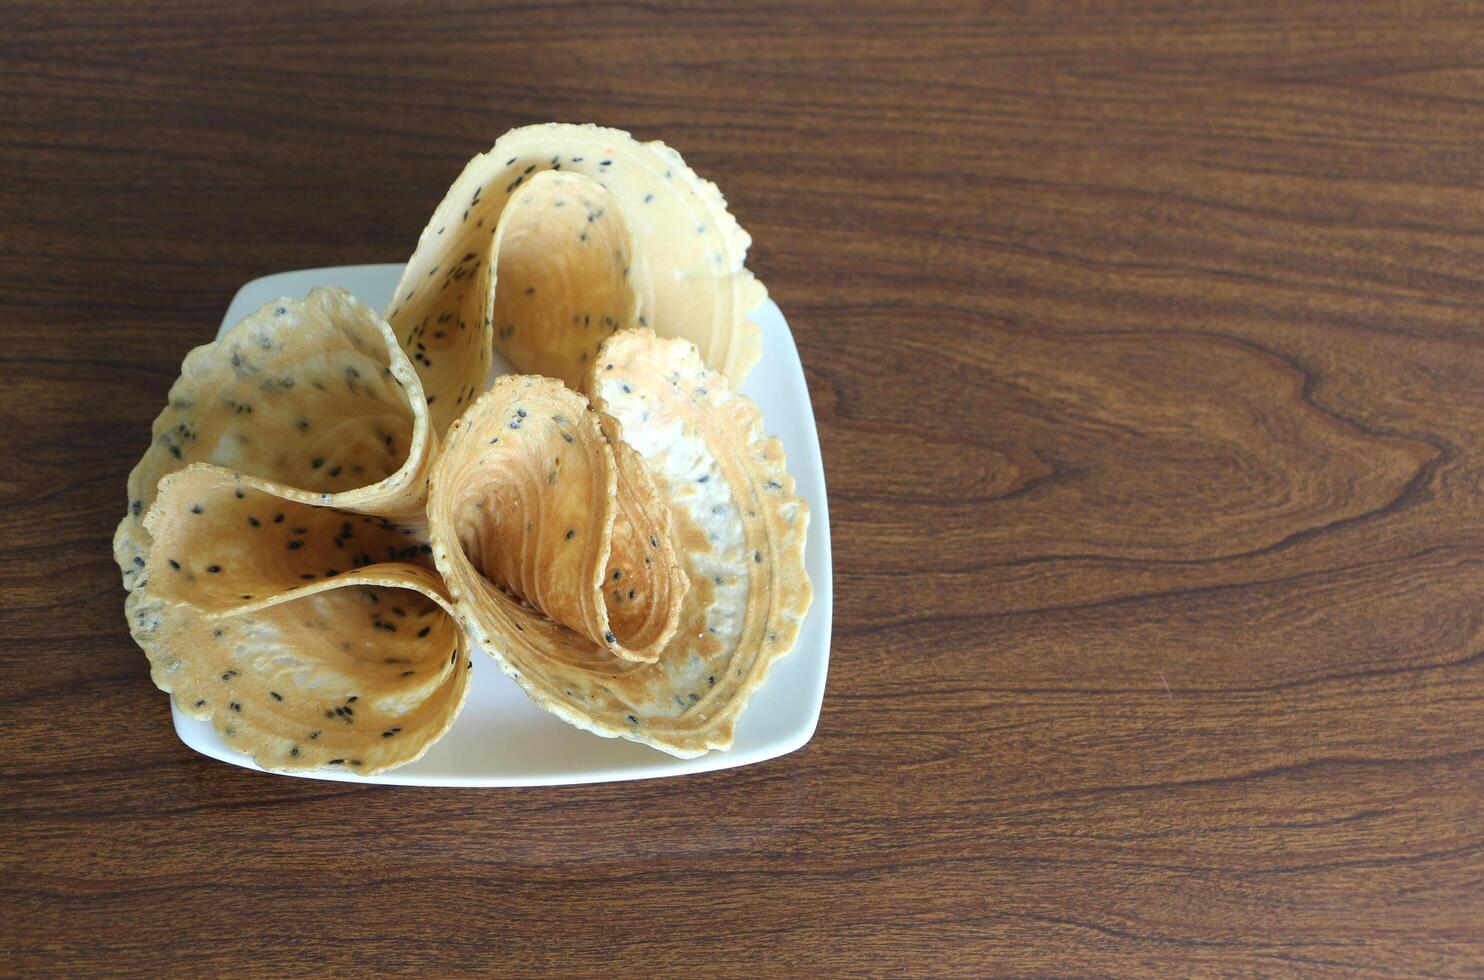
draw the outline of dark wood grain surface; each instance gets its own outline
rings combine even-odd
[[[710,973],[1288,972],[1478,974],[1484,959],[1484,6],[1418,2],[1170,3],[381,5],[13,3],[0,18],[0,973]],[[195,756],[178,741],[126,626],[108,539],[125,503],[124,481],[186,350],[208,339],[237,285],[285,268],[401,260],[462,162],[511,126],[550,119],[602,122],[668,141],[724,189],[755,242],[751,263],[790,318],[808,374],[831,491],[836,600],[830,684],[817,737],[796,755],[738,771],[638,784],[491,792],[361,787],[255,775]]]

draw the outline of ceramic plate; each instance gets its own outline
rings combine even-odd
[[[752,698],[737,727],[734,748],[693,759],[676,759],[644,745],[583,732],[538,709],[488,656],[476,655],[467,702],[450,731],[417,762],[371,777],[336,771],[285,774],[307,778],[384,784],[459,787],[555,785],[675,776],[752,764],[792,752],[807,743],[815,730],[825,687],[832,614],[832,574],[827,503],[821,457],[811,404],[797,350],[781,310],[769,299],[751,315],[762,328],[763,356],[741,389],[761,406],[768,432],[781,438],[798,494],[808,502],[811,517],[806,546],[806,565],[815,594],[794,649],[774,666],[766,686]],[[375,310],[385,309],[404,266],[398,263],[299,270],[253,280],[240,289],[226,311],[219,334],[266,303],[283,297],[302,298],[316,285],[343,287]],[[209,723],[188,718],[172,707],[175,729],[186,745],[208,756],[249,769],[259,769],[250,759],[226,747]]]

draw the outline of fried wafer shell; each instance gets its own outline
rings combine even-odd
[[[293,499],[420,523],[426,476],[433,448],[426,407],[416,373],[381,317],[340,289],[314,289],[304,301],[283,299],[265,306],[212,343],[191,350],[152,430],[152,441],[128,479],[128,507],[115,535],[114,551],[126,588],[134,589],[149,554],[150,542],[142,520],[152,503],[161,478],[198,460],[279,483]]]
[[[453,563],[445,570],[452,594],[476,605],[497,600],[518,603],[565,627],[586,642],[624,661],[653,661],[675,628],[685,585],[670,539],[670,518],[646,472],[627,457],[621,467],[602,425],[583,397],[553,379],[516,375],[502,377],[450,428],[444,452],[435,466],[429,497],[429,521],[437,527]]]
[[[449,728],[466,696],[469,666],[465,641],[418,526],[304,502],[277,485],[206,464],[196,464],[165,478],[144,522],[153,544],[142,577],[126,604],[131,633],[150,659],[152,678],[190,716],[210,719],[227,744],[266,768],[289,771],[329,767],[369,774],[416,760]]]
[[[592,126],[550,124],[510,130],[487,152],[472,159],[447,192],[423,232],[386,313],[423,380],[439,434],[483,388],[493,344],[519,372],[547,374],[576,388],[604,339],[617,330],[637,324],[696,343],[706,363],[740,380],[760,356],[760,330],[745,316],[767,293],[744,265],[750,239],[733,218],[715,185],[698,177],[674,150],[658,142],[640,143],[622,131]]]
[[[774,662],[791,648],[812,595],[802,556],[809,514],[786,471],[781,445],[763,433],[761,414],[752,402],[731,392],[724,378],[705,368],[692,344],[642,331],[621,331],[605,343],[588,383],[610,439],[646,471],[669,515],[673,548],[688,585],[681,600],[678,626],[652,663],[625,659],[509,589],[478,560],[458,501],[466,499],[485,479],[470,469],[449,464],[467,431],[450,435],[451,448],[434,469],[429,497],[429,520],[435,559],[447,582],[455,608],[477,645],[491,654],[537,704],[577,726],[605,736],[630,738],[684,758],[731,746],[738,717]]]

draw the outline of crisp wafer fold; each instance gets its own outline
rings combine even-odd
[[[265,305],[214,342],[191,350],[152,430],[152,442],[128,478],[129,507],[116,532],[113,549],[127,590],[137,586],[151,547],[142,519],[150,507],[161,478],[194,462],[207,462],[283,485],[285,494],[297,500],[420,523],[425,482],[434,442],[418,377],[382,319],[343,290],[319,288],[302,301],[285,299]]]
[[[153,541],[143,580],[131,594],[127,609],[131,632],[150,659],[153,679],[190,716],[210,719],[227,744],[267,768],[291,771],[337,766],[367,775],[420,757],[452,724],[466,693],[469,664],[460,630],[419,525],[403,526],[387,519],[305,503],[278,485],[202,463],[165,477],[144,523]]]
[[[646,472],[629,461],[621,468],[600,421],[584,398],[554,379],[515,375],[500,378],[449,430],[443,455],[436,462],[429,492],[429,520],[452,596],[472,604],[520,604],[570,629],[586,643],[622,661],[652,661],[675,630],[685,584],[670,540],[670,517]]]
[[[266,768],[290,771],[335,766],[367,775],[418,758],[451,724],[467,691],[466,640],[431,561],[422,502],[434,443],[419,380],[384,321],[340,290],[316,289],[305,300],[271,303],[189,357],[154,428],[154,442],[130,477],[130,507],[115,538],[115,551],[131,593],[125,607],[132,635],[149,656],[153,680],[189,715],[210,720],[227,743]]]
[[[645,743],[682,758],[731,747],[736,720],[774,662],[791,648],[812,595],[802,556],[809,514],[784,467],[781,445],[763,433],[761,414],[750,400],[731,392],[724,377],[704,367],[693,344],[642,330],[619,332],[605,343],[587,384],[610,445],[648,475],[670,518],[669,534],[688,588],[679,597],[678,626],[652,663],[626,659],[596,642],[579,624],[536,601],[491,563],[477,527],[484,518],[471,516],[469,501],[485,500],[488,511],[502,495],[490,485],[509,479],[510,465],[478,466],[500,424],[529,423],[518,408],[535,391],[566,392],[545,379],[502,379],[506,393],[497,401],[479,403],[450,433],[448,448],[434,467],[429,494],[429,521],[435,559],[465,627],[537,704],[583,729]],[[578,498],[607,499],[594,485],[617,487],[617,481],[574,482],[566,506],[556,502],[561,482],[544,492],[540,473],[548,461],[536,453],[514,521],[557,515],[555,529],[578,520]],[[533,524],[527,540],[548,540]]]
[[[600,345],[614,331],[638,324],[693,341],[707,364],[740,381],[760,356],[760,332],[745,316],[767,293],[744,265],[750,239],[733,218],[716,186],[698,177],[674,150],[658,142],[640,143],[622,131],[591,126],[550,124],[513,129],[465,167],[433,214],[394,294],[386,316],[423,379],[437,432],[441,434],[483,387],[493,345],[519,372],[551,375],[576,388]]]

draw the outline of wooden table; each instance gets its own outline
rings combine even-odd
[[[430,11],[295,1],[249,10],[236,5],[10,4],[0,31],[0,446],[0,584],[0,973],[726,972],[739,974],[1216,971],[1477,974],[1484,956],[1484,7],[1422,2],[683,5],[565,3]],[[512,125],[551,119],[600,121],[670,142],[724,189],[755,242],[751,264],[790,317],[811,385],[830,487],[836,592],[831,678],[817,737],[797,754],[751,768],[672,781],[496,792],[372,788],[256,775],[197,757],[178,741],[126,626],[108,539],[125,503],[124,481],[186,350],[206,340],[239,283],[284,268],[405,259],[431,208],[464,161]]]

